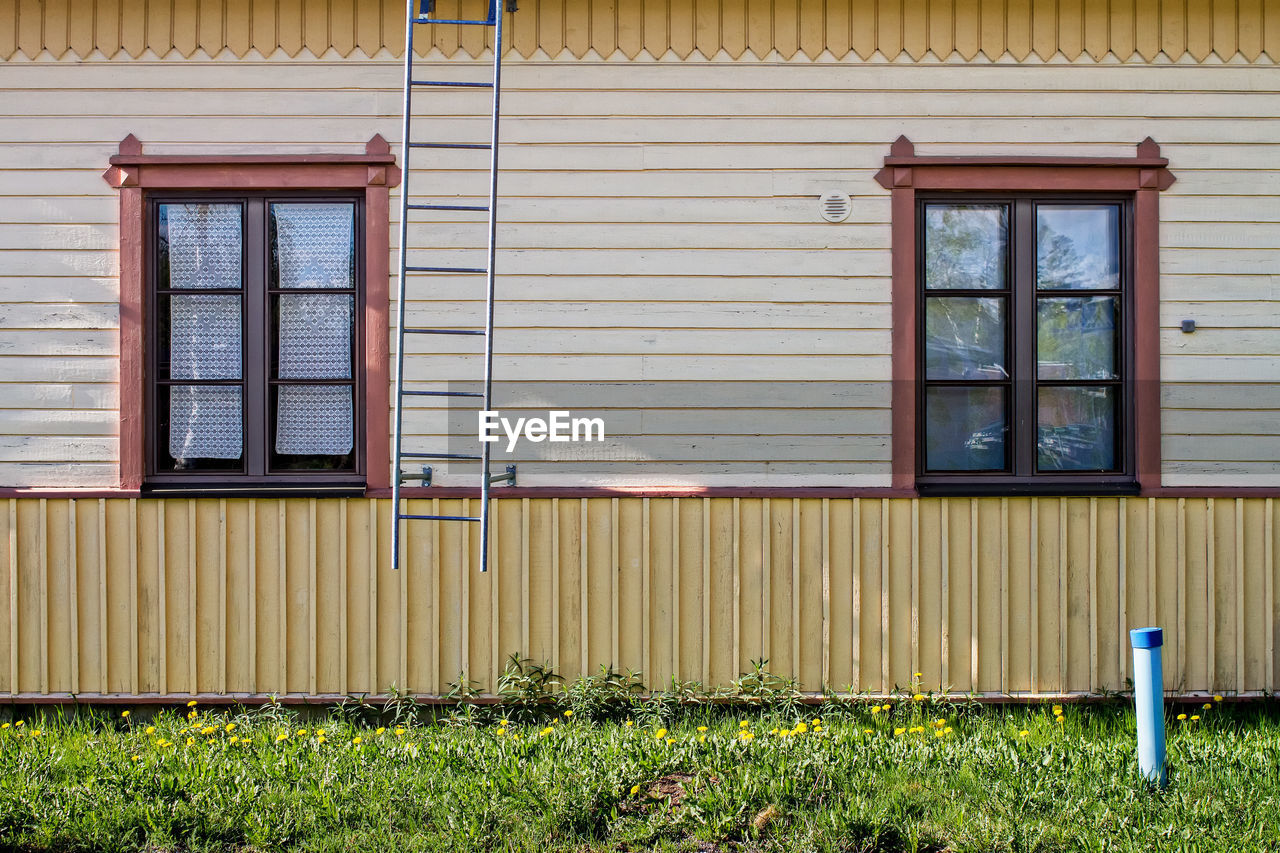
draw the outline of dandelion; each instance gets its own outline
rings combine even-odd
[[[236,727],[236,723],[228,723],[224,726],[225,732],[229,733],[233,731]]]
[[[638,794],[640,790],[640,786],[637,784],[633,785],[630,791],[631,796],[634,796]]]
[[[817,726],[821,726],[822,722],[821,718],[814,718],[812,721],[812,725]]]
[[[289,736],[285,733],[278,735],[275,739],[277,743],[287,740]]]
[[[754,738],[754,734],[749,731],[740,731],[740,737],[743,742],[748,742]]]
[[[352,744],[357,745],[361,744],[364,740],[359,736],[357,736],[352,739]]]
[[[1055,715],[1062,715],[1063,710],[1061,705],[1052,705],[1052,713]]]
[[[325,730],[323,729],[317,729],[316,728],[315,733],[317,736],[321,736],[325,735]]]
[[[706,735],[704,734],[699,736],[699,743],[705,743],[706,739]]]
[[[887,703],[882,706],[883,710],[887,712],[892,710],[892,706]]]
[[[1208,703],[1205,703],[1202,707],[1202,709],[1207,710],[1213,709],[1212,708],[1212,704]]]
[[[393,732],[398,736],[402,736],[406,730],[402,727],[397,727]],[[506,726],[506,721],[503,721],[503,725]]]
[[[864,729],[864,734],[872,734],[874,733],[873,729]]]
[[[871,708],[871,712],[873,715],[878,714],[881,710],[880,706],[876,705]]]
[[[632,720],[628,719],[629,720],[626,720],[624,725],[627,727],[632,727],[634,724]]]
[[[195,719],[197,716],[197,711],[193,710],[187,715],[188,720],[189,719]]]
[[[39,737],[42,733],[40,729],[31,730],[30,737],[35,738]]]
[[[375,735],[381,735],[386,731],[385,727],[380,727],[375,730]]]
[[[664,739],[667,733],[667,729],[661,728],[656,731],[655,735],[655,739],[659,740]]]
[[[200,733],[203,735],[208,735],[212,734],[216,732],[216,728],[211,726],[201,729]]]
[[[1059,724],[1063,723],[1065,719],[1063,716],[1060,715],[1055,718],[1056,720]]]
[[[940,738],[944,737],[945,733],[943,730],[938,730],[934,733],[936,738]]]
[[[563,714],[566,718],[572,717],[574,713],[572,710],[567,710],[563,712]]]
[[[1029,731],[1024,729],[1019,732],[1019,736],[1023,738],[1027,737],[1029,735]]]
[[[801,720],[795,727],[794,732],[801,734],[808,732],[808,728],[805,723]]]
[[[238,743],[239,739],[238,737],[233,737],[229,739],[228,743],[233,745],[237,743]]]
[[[306,736],[308,733],[307,729],[301,728],[296,732],[297,736],[302,737]]]
[[[917,693],[912,696],[912,700],[917,702],[922,701],[926,698],[924,694],[920,693]]]
[[[327,742],[327,738],[322,734],[317,736],[316,741],[319,745]]]
[[[1176,719],[1180,721],[1183,721],[1187,719],[1187,714],[1183,713],[1181,713],[1177,715]]]
[[[948,734],[952,732],[952,727],[948,726],[943,729],[944,733],[948,733]]]
[[[196,707],[198,703],[196,700],[192,700],[187,703],[187,707],[192,708]]]
[[[749,725],[749,721],[745,720],[741,720],[739,724],[740,728],[747,728]]]
[[[0,730],[7,729],[10,727],[10,723],[6,722],[2,724],[0,724]]]
[[[666,742],[669,745],[673,745],[675,744],[675,740],[671,738],[668,738]]]
[[[1214,695],[1212,700],[1216,703],[1223,701],[1223,696],[1221,695]]]
[[[139,760],[139,756],[135,755],[131,755],[131,761],[136,762]]]
[[[896,727],[893,732],[895,736],[900,736],[906,732],[906,727]]]
[[[1190,719],[1192,720],[1190,721],[1197,721],[1201,718],[1200,717],[1199,715],[1192,715]]]
[[[496,731],[497,736],[503,736],[507,731],[505,727],[499,727]]]
[[[540,735],[544,737],[550,735],[554,732],[554,729],[550,727],[547,727],[541,730]],[[664,734],[666,730],[662,730]]]
[[[708,731],[708,727],[704,725],[697,727],[697,731],[700,732],[704,732]]]
[[[150,735],[154,734],[156,730],[154,726],[148,726],[145,730],[145,734]]]
[[[19,720],[14,724],[15,728],[19,728],[25,725],[25,723],[23,720]]]
[[[814,725],[812,729],[813,732],[818,733],[822,731],[823,731],[823,729],[821,725]]]
[[[127,710],[126,710],[121,713],[121,717],[125,719],[126,719],[131,716],[131,711]]]
[[[935,725],[940,727],[946,724],[946,720],[944,718],[940,718],[935,721]]]
[[[188,738],[186,742],[186,746],[191,746],[195,744],[195,739],[193,738]]]

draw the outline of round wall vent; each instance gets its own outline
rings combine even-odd
[[[851,212],[851,199],[846,193],[836,190],[832,190],[823,194],[820,199],[820,207],[822,218],[829,222],[836,223],[846,220]]]

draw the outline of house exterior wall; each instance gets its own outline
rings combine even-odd
[[[607,664],[641,670],[654,687],[676,678],[722,685],[762,657],[806,687],[883,691],[911,681],[992,695],[1081,693],[1121,688],[1129,665],[1123,630],[1141,624],[1167,627],[1169,684],[1180,691],[1259,692],[1276,688],[1275,490],[1280,489],[1280,335],[1278,114],[1280,7],[1270,2],[1184,3],[561,3],[525,0],[515,17],[504,80],[503,220],[496,370],[503,407],[604,416],[609,443],[519,460],[521,484],[580,490],[497,499],[494,572],[478,574],[476,531],[433,522],[409,526],[406,571],[390,573],[390,504],[382,499],[143,499],[119,494],[119,199],[101,175],[122,137],[136,134],[149,154],[360,153],[372,134],[399,139],[401,3],[254,2],[92,3],[21,0],[0,17],[0,281],[0,542],[0,690],[21,698],[203,694],[326,696],[398,689],[441,694],[462,672],[489,691],[509,653],[550,661],[567,677]],[[889,194],[873,178],[896,136],[910,136],[919,154],[1130,156],[1144,136],[1157,139],[1177,181],[1160,198],[1161,497],[921,499],[891,496],[891,263]],[[425,39],[423,72],[478,79],[487,73],[480,37],[442,28]],[[415,133],[461,140],[487,129],[484,103],[446,92],[428,103]],[[410,318],[464,326],[481,312],[472,292],[442,281],[408,307]],[[483,172],[452,155],[413,165],[413,186],[451,196],[479,193]],[[479,375],[477,356],[451,342],[411,351],[411,372],[459,384]],[[445,261],[468,258],[480,233],[437,222],[410,235]],[[407,421],[414,445],[447,449],[472,423],[430,410]],[[822,223],[816,197],[830,188],[850,193],[854,212],[845,224]],[[455,491],[425,491],[412,508],[465,512]],[[586,487],[647,488],[649,497],[587,497]],[[63,489],[101,489],[102,498],[54,496]],[[1200,487],[1261,489],[1206,498]],[[733,492],[682,498],[708,486]]]
[[[329,499],[249,500],[13,499],[0,503],[0,602],[0,692],[28,700],[190,694],[329,696],[389,691],[442,694],[463,674],[488,693],[509,654],[550,662],[567,679],[607,664],[641,671],[655,689],[679,680],[722,686],[764,658],[772,671],[796,677],[803,688],[887,692],[914,682],[959,693],[1035,695],[1122,690],[1132,667],[1126,629],[1155,623],[1165,628],[1165,685],[1178,692],[1260,693],[1278,685],[1274,627],[1280,619],[1277,506],[1270,498],[988,498],[980,499],[537,498],[497,500],[491,572],[478,574],[478,531],[439,521],[416,525],[401,572],[389,570],[389,501]],[[467,512],[461,500],[410,501],[410,511]]]

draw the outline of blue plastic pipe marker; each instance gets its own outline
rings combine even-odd
[[[1166,784],[1162,664],[1161,649],[1163,642],[1162,629],[1155,627],[1131,629],[1130,636],[1134,659],[1134,675],[1139,769],[1144,778],[1161,786]]]

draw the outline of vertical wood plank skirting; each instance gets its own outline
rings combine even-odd
[[[764,57],[775,51],[784,58],[817,58],[827,50],[838,59],[905,56],[918,61],[930,52],[943,60],[954,52],[969,60],[980,51],[993,60],[1007,51],[1020,60],[1033,48],[1040,57],[1101,58],[1110,54],[1126,60],[1136,50],[1148,62],[1161,52],[1174,61],[1185,55],[1199,62],[1216,53],[1224,63],[1238,53],[1251,61],[1277,52],[1275,28],[1262,4],[1212,3],[1186,4],[1184,0],[1162,0],[1118,11],[1108,4],[981,3],[952,0],[930,3],[927,16],[904,7],[900,0],[813,0],[751,4],[749,16],[742,0],[636,0],[626,3],[592,3],[563,0],[526,0],[512,20],[510,52],[528,58],[536,54],[582,58],[592,51],[609,58],[616,49],[629,60],[645,53],[652,57],[727,54],[733,58]],[[305,20],[300,5],[228,0],[224,6],[172,0],[124,1],[120,15],[79,16],[70,0],[21,4],[7,39],[0,46],[0,60],[19,52],[33,58],[45,51],[57,59],[85,59],[97,46],[107,57],[139,56],[148,48],[161,57],[173,50],[187,59],[200,50],[213,57],[226,50],[241,59],[252,49],[268,56],[280,51],[292,57],[307,49],[317,57],[331,50],[342,56],[375,54],[382,48],[398,56],[403,49],[403,5],[395,3],[363,4],[353,12],[350,0],[326,0],[307,4]],[[447,26],[418,33],[418,43],[450,55],[480,56],[489,44],[483,34]]]
[[[492,691],[507,656],[570,655],[551,664],[590,673],[604,665],[688,681],[730,678],[773,651],[770,670],[799,679],[807,692],[841,686],[886,692],[915,664],[928,685],[995,695],[1055,695],[1121,689],[1129,668],[1127,628],[1141,621],[1164,625],[1168,639],[1168,684],[1181,691],[1255,695],[1276,687],[1276,508],[1273,499],[1102,498],[824,499],[708,497],[652,505],[650,498],[562,498],[496,499],[491,576],[479,576],[475,532],[452,531],[438,521],[409,526],[405,572],[379,597],[378,578],[389,542],[389,501],[354,499],[263,500],[9,499],[7,507],[7,630],[6,692],[14,696],[233,694],[333,695],[330,691],[442,693],[456,663],[486,692]],[[911,634],[907,645],[886,642],[890,630]],[[456,511],[436,497],[431,514]],[[456,589],[459,602],[442,599],[442,589]],[[639,637],[623,634],[623,625],[638,625]],[[441,583],[457,567],[456,586]],[[336,516],[339,530],[321,529]]]

